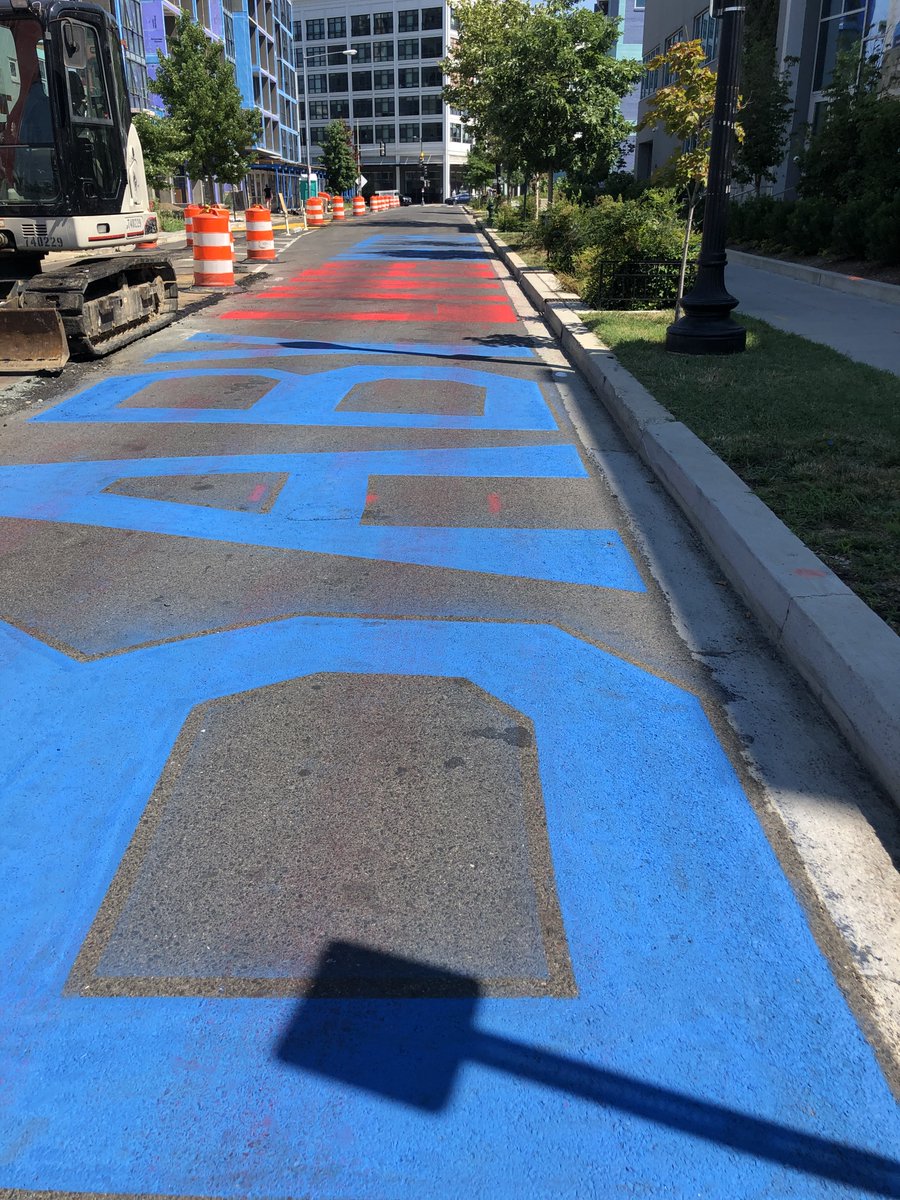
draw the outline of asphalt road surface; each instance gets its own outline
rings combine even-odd
[[[24,401],[0,433],[0,634],[5,703],[0,908],[0,1192],[386,1200],[466,1197],[900,1197],[900,1118],[880,1059],[863,1033],[853,965],[749,771],[741,737],[789,788],[800,774],[836,799],[869,786],[805,696],[779,669],[744,614],[459,213],[413,208],[304,237],[258,285]]]

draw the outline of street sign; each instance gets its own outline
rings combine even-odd
[[[362,189],[368,182],[367,178],[360,173],[357,178],[357,184],[358,188]]]

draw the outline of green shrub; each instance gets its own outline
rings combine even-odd
[[[575,255],[574,263],[584,301],[596,307],[656,308],[669,306],[675,298],[684,234],[684,226],[675,192],[670,189],[649,189],[638,199],[620,200],[604,197],[584,216],[585,248]],[[694,233],[689,253],[692,258],[699,248],[699,236]],[[644,264],[660,259],[664,265],[649,267]]]
[[[833,221],[831,247],[837,255],[850,258],[863,258],[866,253],[868,234],[868,220],[873,208],[871,198],[859,197],[848,201],[835,211]]]
[[[520,207],[505,202],[497,207],[494,220],[494,227],[500,232],[521,230],[525,223]]]
[[[865,223],[866,239],[866,255],[869,259],[890,264],[900,264],[900,193],[891,199],[884,202],[869,213]]]
[[[787,231],[790,247],[800,254],[817,255],[826,250],[831,245],[834,219],[834,208],[832,202],[823,198],[807,198],[797,202],[787,222]]]
[[[575,255],[584,245],[584,210],[562,199],[555,203],[539,216],[533,227],[533,242],[545,251],[551,263],[555,266],[567,271],[572,270]]]

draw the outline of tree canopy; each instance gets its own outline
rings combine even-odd
[[[172,118],[160,117],[145,113],[135,113],[133,118],[142,146],[146,178],[150,188],[157,189],[165,187],[171,178],[179,169],[184,159],[184,133]]]
[[[236,185],[243,180],[256,158],[255,146],[263,128],[259,111],[244,109],[232,66],[225,57],[222,46],[208,37],[199,25],[183,13],[177,19],[167,55],[162,54],[154,86],[181,136],[180,157],[192,178],[213,178]]]
[[[352,134],[346,123],[341,120],[334,120],[325,129],[321,144],[321,162],[325,169],[327,185],[330,191],[337,193],[345,192],[354,186],[358,171],[352,144]]]
[[[777,0],[759,0],[756,4],[747,6],[743,43],[741,85],[743,96],[741,123],[743,130],[743,140],[736,145],[734,156],[734,177],[741,183],[752,183],[758,196],[764,182],[773,182],[776,177],[775,168],[781,161],[788,138],[788,126],[794,111],[791,100],[790,67],[798,60],[789,58],[785,67],[780,69],[778,64],[776,38],[779,8]]]
[[[641,63],[611,57],[617,36],[617,22],[578,5],[578,0],[461,0],[455,9],[459,24],[459,36],[443,66],[450,79],[444,97],[473,121],[477,138],[495,148],[503,163],[531,175],[568,169],[582,155],[612,165],[618,160],[620,147],[631,131],[618,106],[642,74]]]

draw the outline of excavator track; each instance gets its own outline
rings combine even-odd
[[[170,260],[159,255],[129,255],[112,258],[97,259],[31,278],[22,288],[19,302],[23,310],[54,310],[61,317],[71,357],[94,359],[102,357],[174,321],[178,308],[178,291],[174,269]]]

